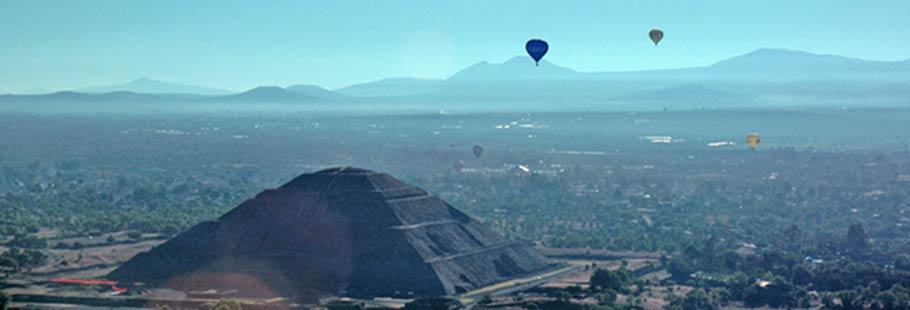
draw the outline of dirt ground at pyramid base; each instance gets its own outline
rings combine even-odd
[[[34,268],[13,276],[2,279],[3,291],[16,295],[76,296],[81,297],[110,298],[116,295],[109,286],[99,285],[76,285],[51,283],[51,278],[92,279],[101,279],[112,270],[138,253],[146,251],[166,240],[155,236],[144,236],[142,240],[125,240],[125,233],[114,233],[114,243],[105,241],[109,235],[90,237],[74,237],[54,239],[51,245],[58,242],[70,244],[78,242],[83,246],[79,248],[60,248],[47,250],[48,258],[46,265]],[[594,268],[616,269],[625,264],[627,268],[635,270],[658,263],[656,253],[611,253],[608,257],[602,253],[595,253],[587,256],[577,254],[582,250],[568,249],[540,249],[546,254],[551,254],[551,259],[570,267],[578,267],[569,272],[562,272],[550,279],[546,279],[532,285],[544,288],[564,288],[572,286],[586,287]],[[188,298],[187,292],[181,292],[165,289],[146,290],[140,298],[148,298],[168,300],[183,300]],[[643,305],[645,309],[661,309],[665,303],[659,296],[663,296],[667,292],[667,288],[653,287],[655,297],[646,299]],[[44,303],[29,303],[29,309],[91,309],[93,306]],[[369,305],[392,308],[403,305],[399,300],[371,300]],[[497,287],[511,287],[535,280],[533,276],[526,279],[516,279],[504,284],[500,283]],[[212,294],[205,296],[204,287],[195,293],[217,300],[222,297],[230,298],[232,296]],[[506,294],[495,299],[499,302],[507,302],[512,294]],[[265,301],[252,299],[240,299],[244,302],[255,304]],[[685,292],[687,287],[673,289],[674,293]],[[13,303],[14,308],[22,308],[25,303]],[[662,276],[649,274],[652,278]],[[53,236],[53,232],[48,232],[48,236]],[[125,309],[130,307],[116,307]]]

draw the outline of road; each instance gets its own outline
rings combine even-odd
[[[461,295],[457,299],[465,305],[467,309],[471,309],[482,297],[487,295],[492,296],[497,296],[506,295],[525,290],[560,279],[570,274],[581,270],[585,266],[567,266],[553,271],[524,278],[516,279],[481,288]]]

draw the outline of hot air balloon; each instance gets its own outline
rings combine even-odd
[[[473,145],[472,151],[476,158],[479,158],[482,154],[484,150],[483,147],[479,146],[480,145],[475,145],[474,147]]]
[[[659,29],[655,28],[655,29],[650,30],[649,35],[650,38],[656,47],[659,42],[660,42],[664,35],[663,31]]]
[[[746,136],[746,142],[751,149],[756,149],[758,145],[759,145],[761,141],[761,137],[757,134],[753,133]]]
[[[548,51],[548,45],[546,41],[539,39],[530,39],[526,44],[526,50],[529,55],[533,58],[535,62],[535,66],[539,66],[539,62]]]

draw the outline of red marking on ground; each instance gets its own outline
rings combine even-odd
[[[52,278],[50,282],[57,283],[75,284],[94,285],[109,285],[113,286],[119,283],[115,281],[101,280],[82,279],[60,278]]]
[[[118,282],[116,281],[101,280],[83,279],[59,278],[52,278],[51,282],[55,283],[70,284],[93,285],[109,285],[113,291],[123,293],[129,291],[125,288],[117,287]]]

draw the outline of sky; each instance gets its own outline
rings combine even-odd
[[[479,61],[501,62],[524,53],[524,43],[530,38],[543,38],[551,44],[545,60],[581,71],[620,71],[703,66],[760,48],[782,48],[876,60],[902,60],[910,58],[910,0],[853,1],[839,0],[761,0],[749,1],[727,0],[680,1],[608,0],[583,1],[479,0],[447,1],[423,0],[400,1],[336,0],[310,1],[253,1],[23,0],[0,0],[0,93],[28,90],[64,90],[89,86],[119,84],[139,77],[239,91],[263,85],[317,84],[331,89],[391,77],[445,78]],[[653,46],[646,33],[657,26],[667,33],[659,47]]]

